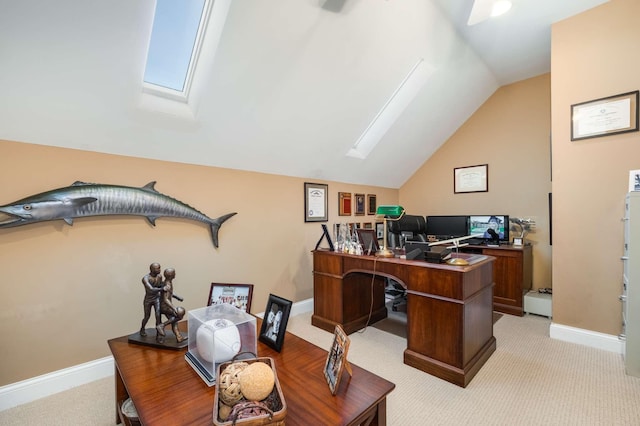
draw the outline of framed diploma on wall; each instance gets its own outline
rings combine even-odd
[[[572,105],[571,108],[571,141],[606,136],[629,132],[638,131],[638,108],[639,90]]]

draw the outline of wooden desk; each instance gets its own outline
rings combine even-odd
[[[258,341],[258,357],[273,357],[278,377],[287,406],[286,425],[312,425],[319,424],[342,425],[386,425],[386,396],[395,388],[394,384],[370,372],[352,364],[353,377],[349,378],[345,371],[337,396],[332,396],[322,373],[328,352],[288,332],[280,353]],[[128,343],[126,335],[108,341],[115,363],[116,409],[116,424],[121,422],[119,408],[124,400],[131,396],[142,425],[213,425],[214,387],[208,387],[184,358],[185,352],[161,349]],[[261,322],[258,318],[258,331]]]
[[[532,245],[523,246],[503,245],[496,247],[469,245],[460,250],[469,253],[476,253],[495,257],[494,270],[494,281],[493,310],[500,312],[520,316],[524,316],[524,296],[532,287],[533,270],[532,251]]]
[[[493,256],[469,266],[453,266],[392,258],[377,258],[373,256],[360,256],[337,253],[326,250],[313,251],[314,264],[314,312],[311,324],[330,331],[339,323],[348,334],[386,317],[387,313],[384,295],[385,277],[393,278],[407,288],[407,348],[404,353],[404,363],[463,387],[467,385],[495,350],[496,342],[493,332]]]

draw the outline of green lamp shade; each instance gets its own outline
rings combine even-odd
[[[404,208],[402,206],[396,205],[381,205],[377,207],[376,214],[379,215],[387,216],[392,217],[396,217],[400,216],[404,212]]]

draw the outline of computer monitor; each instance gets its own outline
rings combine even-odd
[[[481,234],[481,238],[488,239],[493,239],[488,230],[493,229],[495,233],[497,233],[500,241],[509,241],[509,215],[471,215],[469,218],[469,222],[468,235],[474,235]]]
[[[437,216],[426,216],[426,232],[428,236],[435,236],[438,240],[443,240],[467,235],[468,227],[468,216],[441,216],[435,215]]]

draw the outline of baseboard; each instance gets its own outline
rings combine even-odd
[[[97,380],[114,375],[114,366],[113,357],[107,357],[63,369],[1,387],[0,388],[0,411],[4,410],[42,398]]]
[[[294,302],[291,309],[290,316],[294,316],[305,313],[313,311],[313,297],[299,302]],[[255,314],[257,317],[262,318],[264,317],[264,311],[259,313]]]
[[[0,387],[0,411],[4,410],[61,392],[105,377],[114,376],[114,359],[110,356],[42,375],[19,382]],[[313,298],[293,303],[290,314],[292,316],[313,311]],[[255,315],[263,318],[263,312]]]
[[[623,354],[623,342],[619,340],[617,336],[597,332],[554,323],[552,323],[549,328],[550,338],[586,346],[617,353]]]

